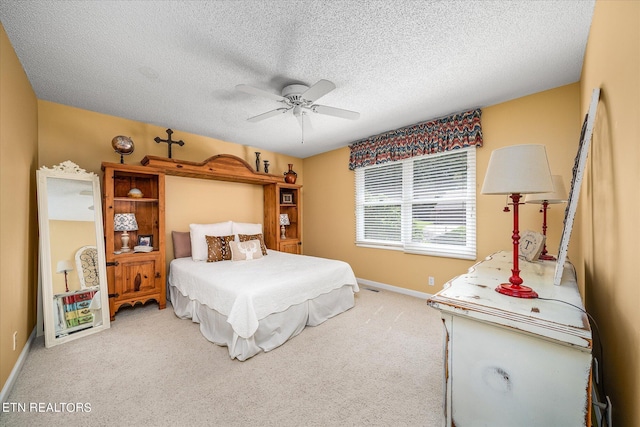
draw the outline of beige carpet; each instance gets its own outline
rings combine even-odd
[[[424,300],[387,291],[374,292],[362,287],[354,308],[316,327],[308,327],[299,335],[275,350],[260,354],[244,362],[229,359],[227,349],[204,340],[197,324],[176,318],[169,304],[165,310],[158,310],[156,305],[121,310],[110,330],[49,349],[44,348],[42,338],[36,341],[8,399],[9,404],[41,405],[41,409],[68,411],[70,403],[77,403],[88,412],[6,412],[0,414],[1,426],[134,426],[250,426],[442,426],[442,328],[438,312],[428,306]]]

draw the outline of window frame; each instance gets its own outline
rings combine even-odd
[[[355,170],[355,242],[358,247],[362,247],[400,251],[407,253],[460,259],[475,260],[477,255],[476,176],[476,147],[472,146],[443,152],[412,157],[398,161],[362,167]],[[462,189],[460,196],[451,197],[448,201],[464,203],[464,245],[437,243],[413,242],[412,235],[414,228],[413,205],[433,203],[433,198],[426,197],[414,198],[415,186],[413,182],[414,165],[424,159],[458,155],[462,152],[466,152],[466,188]],[[400,206],[400,240],[385,240],[370,238],[365,238],[365,208],[377,206]],[[364,188],[367,171],[378,170],[383,174],[394,168],[402,168],[401,183],[394,180],[390,182],[392,186],[401,186],[401,197],[387,197],[383,200],[373,201],[366,201]],[[370,232],[380,231],[384,233],[387,229],[376,229],[374,225]],[[444,191],[447,185],[441,183],[440,191]],[[443,226],[444,222],[437,222],[436,228]],[[368,217],[368,219],[375,218],[380,222],[383,217]],[[457,167],[463,167],[461,161]]]

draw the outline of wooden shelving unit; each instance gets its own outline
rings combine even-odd
[[[302,199],[301,197],[302,185],[279,183],[269,184],[264,186],[264,231],[265,243],[268,248],[295,254],[302,254]],[[281,214],[287,214],[291,225],[285,226],[285,238],[281,238],[280,217]]]
[[[284,183],[282,176],[257,172],[244,160],[235,156],[226,154],[219,154],[211,157],[201,162],[195,162],[151,156],[146,156],[141,163],[146,167],[151,168],[169,175],[245,183],[249,184],[262,185],[264,190],[264,214],[263,233],[266,245],[270,249],[297,254],[302,254],[302,185]],[[288,214],[290,225],[286,227],[286,239],[281,238],[281,233],[279,219],[281,214]]]
[[[143,304],[154,299],[162,310],[166,307],[165,265],[165,175],[162,171],[147,167],[109,163],[103,163],[101,168],[104,172],[103,185],[105,233],[105,248],[107,264],[107,279],[109,287],[109,306],[112,321],[121,306]],[[121,232],[114,230],[114,216],[119,213],[134,213],[139,230],[129,232],[131,252],[122,252]],[[137,244],[139,235],[152,236],[152,251],[136,253],[132,250]],[[128,197],[128,193],[133,187],[141,190],[143,197],[139,198]]]

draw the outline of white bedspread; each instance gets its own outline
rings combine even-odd
[[[196,300],[226,316],[234,331],[242,338],[250,338],[257,329],[259,321],[271,314],[283,311],[293,305],[298,304],[346,285],[352,285],[354,293],[359,290],[355,276],[349,264],[340,261],[308,256],[290,254],[269,250],[268,255],[256,260],[245,261],[197,262],[189,258],[174,259],[170,265],[169,283],[190,299]]]

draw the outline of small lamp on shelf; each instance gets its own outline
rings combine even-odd
[[[495,289],[499,293],[510,296],[522,298],[538,298],[537,293],[527,286],[522,286],[523,280],[520,276],[518,253],[519,239],[518,208],[522,194],[553,192],[553,185],[545,148],[543,145],[525,144],[506,147],[494,150],[491,155],[482,189],[482,194],[507,194],[511,198],[513,206],[513,262],[512,275],[509,279],[509,283],[502,283]]]
[[[114,214],[114,221],[115,225],[114,227],[114,231],[122,231],[123,233],[121,237],[122,244],[121,251],[124,252],[130,252],[129,243],[129,238],[128,231],[133,231],[138,230],[138,225],[134,213],[122,213],[120,214]]]
[[[281,239],[286,239],[285,230],[285,226],[291,225],[290,224],[290,222],[288,214],[280,214],[279,218],[279,222],[281,227]]]
[[[69,293],[68,282],[68,273],[69,271],[73,271],[73,265],[71,261],[67,260],[61,260],[63,261],[58,261],[57,266],[56,272],[59,273],[64,273],[65,283],[65,291]]]
[[[548,193],[528,194],[525,198],[525,203],[532,204],[542,204],[541,211],[543,214],[542,235],[546,236],[547,224],[547,213],[548,205],[553,204],[558,204],[567,202],[567,194],[561,175],[552,175],[552,179],[554,187],[553,191]],[[546,260],[557,260],[554,256],[547,254],[546,243],[545,243],[539,259]]]

